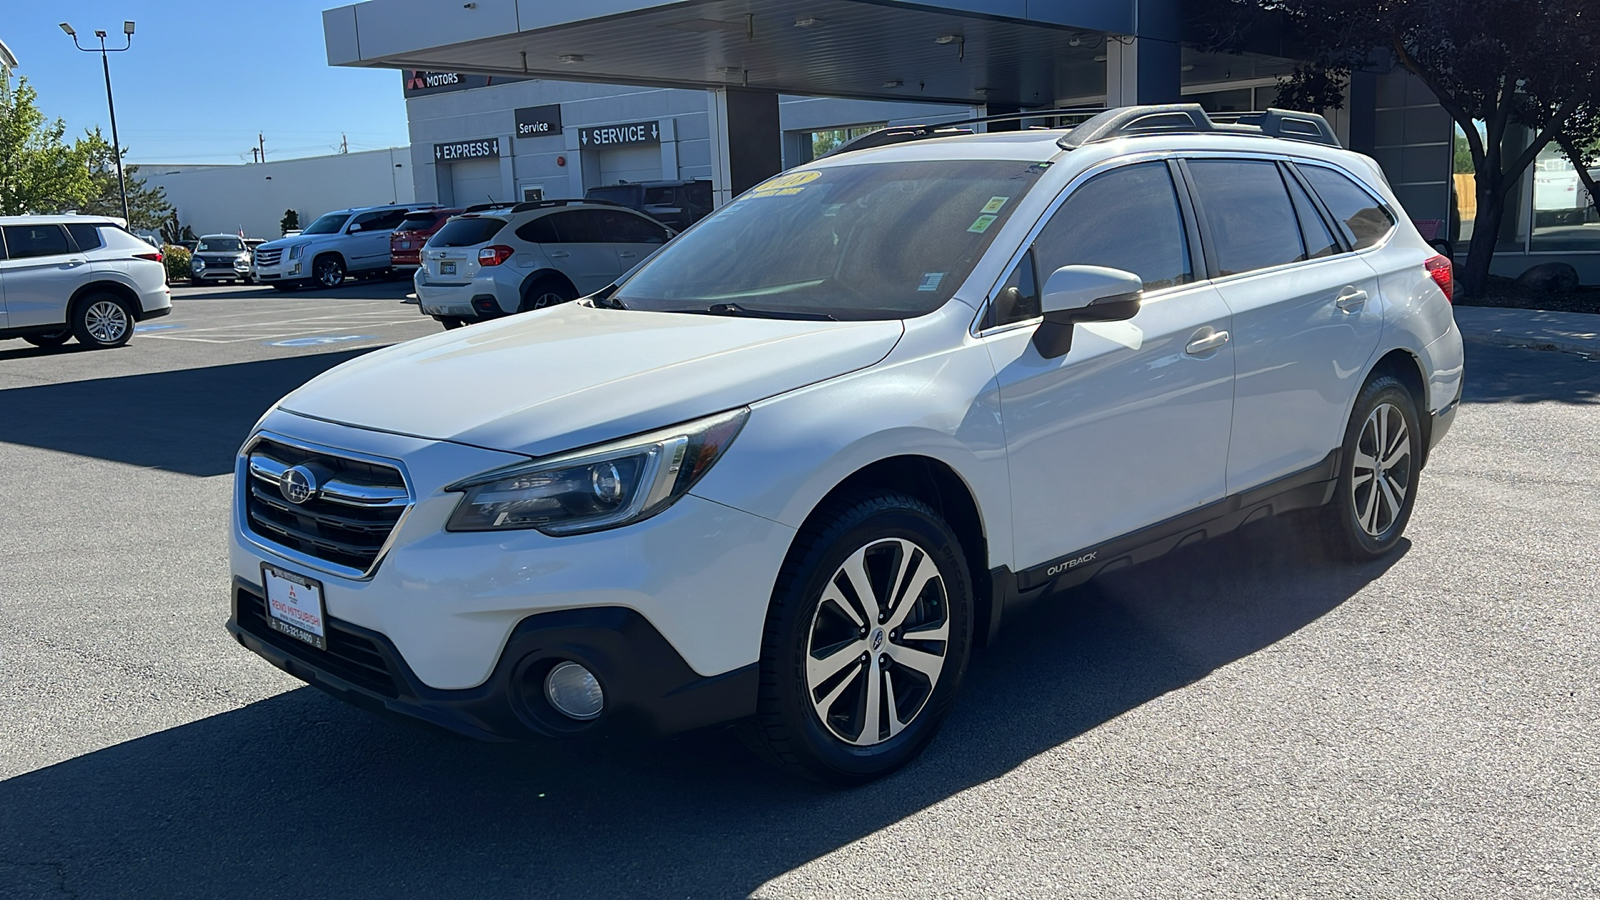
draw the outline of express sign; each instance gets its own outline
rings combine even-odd
[[[434,144],[434,156],[436,162],[446,162],[484,158],[498,158],[500,154],[499,140],[495,138]]]
[[[583,148],[627,145],[660,144],[660,129],[658,120],[628,124],[585,127],[580,132],[580,144]]]

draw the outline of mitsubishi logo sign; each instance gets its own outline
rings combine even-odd
[[[646,121],[624,124],[586,127],[579,130],[581,148],[616,146],[660,144],[660,121]]]

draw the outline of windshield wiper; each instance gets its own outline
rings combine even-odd
[[[591,305],[606,308],[621,310],[629,309],[622,301],[614,298],[617,286],[613,284],[592,295],[588,298]]]
[[[834,316],[823,313],[812,313],[796,311],[784,311],[764,309],[751,309],[732,302],[721,302],[712,304],[704,309],[675,310],[679,312],[696,313],[742,317],[821,321],[838,321]]]

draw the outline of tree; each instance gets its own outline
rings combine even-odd
[[[83,141],[68,146],[63,140],[65,125],[59,118],[51,123],[37,107],[37,95],[25,78],[21,78],[14,89],[0,92],[0,215],[56,212],[79,207],[91,194],[92,189]]]
[[[1478,214],[1465,264],[1457,279],[1466,296],[1482,293],[1504,216],[1506,196],[1547,145],[1583,147],[1581,124],[1600,115],[1600,19],[1591,0],[1212,0],[1210,6],[1243,6],[1280,15],[1289,45],[1300,45],[1308,62],[1281,86],[1280,103],[1314,109],[1337,105],[1352,72],[1393,60],[1423,82],[1462,131],[1475,175]],[[1217,28],[1213,49],[1236,49],[1241,39],[1239,27]],[[1235,10],[1217,9],[1218,18],[1231,23],[1250,21]]]
[[[286,234],[292,230],[298,230],[301,228],[297,211],[291,208],[286,210],[284,217],[280,220],[280,226],[281,234]]]
[[[113,149],[96,127],[78,142],[83,148],[91,179],[92,188],[89,198],[82,204],[81,211],[90,214],[121,217],[122,208]],[[149,188],[144,180],[137,177],[138,166],[124,164],[124,175],[128,201],[129,229],[139,231],[157,230],[175,214],[161,187]],[[126,157],[127,149],[122,148],[122,155]]]

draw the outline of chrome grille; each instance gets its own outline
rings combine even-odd
[[[242,492],[245,526],[258,538],[321,562],[339,574],[366,575],[375,567],[388,539],[411,502],[402,472],[393,466],[307,448],[263,437],[254,442],[246,457],[246,477]],[[282,486],[285,471],[302,466],[313,475],[318,487],[314,495],[300,504],[289,500]]]
[[[257,264],[267,266],[277,265],[280,261],[283,252],[283,248],[275,248],[271,249],[257,249],[255,256],[255,260]]]

